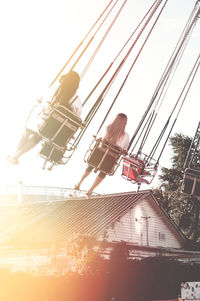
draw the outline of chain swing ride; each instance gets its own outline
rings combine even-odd
[[[56,108],[52,102],[51,109],[44,121],[45,121],[42,125],[38,130],[38,134],[42,139],[44,143],[40,152],[41,157],[45,159],[43,167],[45,170],[47,162],[51,162],[51,166],[47,169],[51,170],[54,165],[61,164],[66,164],[71,156],[75,149],[75,135],[78,130],[82,131],[85,127],[85,122],[83,121],[69,109],[64,106],[59,105]],[[97,28],[93,34],[92,31],[102,18],[106,12],[113,1],[112,0],[107,6],[100,16],[91,28],[63,67],[52,82],[50,87],[54,84],[68,64],[74,57],[76,53],[81,47],[86,39],[92,34],[87,43],[69,70],[72,71],[84,54],[102,26],[107,18],[111,13],[113,9],[119,0],[116,1],[103,19],[103,20]],[[101,40],[85,67],[80,77],[81,79],[88,69],[97,53],[104,41],[117,19],[127,1],[128,0],[124,0],[122,4],[117,12],[108,28],[101,39]],[[76,100],[76,96],[72,101],[71,104]],[[66,150],[68,153],[67,158],[65,155]]]
[[[108,143],[109,142],[103,142],[102,138],[98,138],[98,135],[116,101],[126,82],[136,62],[153,30],[167,2],[166,0],[155,20],[151,26],[145,37],[143,42],[132,64],[130,69],[128,71],[122,84],[110,106],[97,132],[94,136],[94,138],[88,150],[85,155],[84,161],[88,163],[89,166],[95,168],[95,171],[100,171],[107,175],[113,175],[117,168],[120,164],[122,157],[124,154],[122,150],[118,147]],[[133,43],[114,74],[106,87],[110,88],[111,85],[121,69],[122,65],[123,65],[130,54],[133,48],[143,32],[155,12],[158,8],[162,1],[159,1],[154,8],[142,27]]]
[[[158,84],[151,100],[129,144],[128,151],[129,151],[135,139],[138,138],[133,148],[127,155],[123,154],[118,147],[103,143],[102,139],[97,138],[100,128],[94,137],[93,146],[91,145],[85,156],[85,162],[87,162],[89,166],[95,168],[95,171],[100,171],[108,175],[113,175],[123,158],[122,177],[131,182],[138,184],[138,190],[142,182],[143,183],[150,184],[156,174],[160,158],[163,152],[172,130],[179,115],[198,69],[199,65],[199,57],[197,60],[188,78],[184,87],[169,116],[165,125],[148,155],[143,153],[143,149],[150,133],[170,84],[190,38],[192,32],[195,26],[199,16],[199,2],[197,2],[176,46]],[[179,104],[178,112],[173,122],[166,139],[161,147],[162,147],[157,159],[154,159],[154,156],[169,125],[170,125],[170,120]],[[123,87],[130,73],[135,62],[135,60],[125,78],[109,110],[100,127],[101,128],[107,116]],[[136,152],[136,148],[139,143],[139,145]]]
[[[61,105],[54,106],[53,102],[49,104],[50,109],[42,124],[39,128],[37,133],[43,142],[42,148],[40,152],[41,157],[45,159],[43,168],[46,168],[46,164],[50,162],[51,166],[47,168],[51,170],[54,165],[66,164],[72,156],[82,138],[103,102],[107,94],[135,46],[144,34],[143,42],[109,108],[101,123],[87,152],[86,152],[84,160],[97,171],[101,171],[108,175],[113,175],[123,159],[122,177],[130,182],[137,183],[139,188],[142,182],[150,184],[154,178],[158,167],[160,158],[163,152],[172,130],[179,115],[200,64],[200,54],[198,57],[187,80],[185,85],[165,124],[153,146],[150,152],[147,155],[143,150],[149,137],[157,116],[175,72],[182,57],[193,30],[198,20],[200,12],[200,0],[197,1],[176,46],[153,94],[148,106],[131,139],[128,149],[128,154],[123,153],[121,149],[108,143],[103,143],[102,139],[97,137],[124,86],[134,66],[153,30],[168,0],[158,0],[153,3],[104,73],[90,92],[84,101],[82,105],[84,107],[102,81],[109,73],[121,55],[127,45],[131,42],[131,46],[122,58],[95,102],[92,105],[84,120],[75,115],[72,111]],[[57,81],[65,69],[78,52],[107,11],[114,0],[111,0],[94,24],[63,67],[52,82],[50,87]],[[195,181],[189,189],[192,195],[196,190],[196,182],[200,183],[200,171],[197,171],[192,167],[195,151],[200,148],[197,145],[194,152],[194,141],[188,155],[186,166],[185,181],[189,178],[188,175],[192,169]],[[125,0],[117,12],[108,28],[81,73],[80,78],[84,76],[127,1]],[[117,0],[110,9],[81,52],[72,64],[70,71],[74,69],[88,48],[105,21],[112,11],[119,0]],[[158,149],[170,123],[171,118],[179,104],[179,109],[166,138],[156,159],[155,154]],[[187,193],[187,184],[183,184],[183,191]],[[152,27],[145,33],[148,26]],[[200,140],[200,134],[195,141]],[[152,26],[149,22],[153,22]],[[132,148],[133,141],[135,143]]]
[[[130,150],[132,144],[137,137],[135,144],[129,154],[123,158],[123,162],[122,177],[131,182],[139,184],[143,183],[150,184],[156,174],[160,158],[163,152],[184,103],[195,76],[199,67],[199,55],[180,94],[160,134],[148,155],[143,153],[143,149],[152,129],[152,127],[157,117],[159,109],[162,104],[170,84],[190,38],[193,30],[198,20],[200,12],[199,1],[197,1],[193,10],[185,27],[177,44],[161,78],[152,97],[147,109],[144,114],[130,142],[128,149]],[[179,104],[178,112],[173,122],[168,134],[158,155],[156,160],[154,156],[169,125],[173,114]],[[137,179],[139,174],[141,181]],[[150,110],[154,103],[154,107]]]
[[[48,162],[52,165],[47,169],[51,170],[54,165],[61,164],[66,164],[74,150],[74,143],[75,135],[78,130],[82,131],[85,126],[85,122],[75,114],[72,111],[67,105],[55,105],[56,94],[59,99],[59,88],[61,92],[62,87],[59,87],[56,91],[50,103],[49,101],[47,108],[43,106],[38,115],[35,119],[36,121],[40,120],[41,125],[35,127],[33,123],[33,129],[30,127],[31,123],[31,119],[34,120],[34,108],[37,112],[37,105],[31,110],[26,123],[26,128],[38,137],[43,141],[42,148],[39,155],[45,159],[43,167],[45,169]],[[71,56],[52,82],[50,87],[55,83],[62,73],[68,64],[73,63],[68,73],[73,73],[73,69],[81,59],[95,37],[118,2],[119,0],[114,1],[112,0],[110,2],[90,29],[84,38],[75,50]],[[86,65],[80,77],[81,79],[88,69],[111,29],[115,23],[127,1],[128,0],[123,0],[121,6],[120,6],[112,19],[110,24],[93,53]],[[76,100],[77,96],[73,96],[70,105]],[[65,152],[68,151],[67,157],[65,157]],[[82,45],[86,42],[86,46]],[[76,61],[72,62],[71,63],[72,59]],[[79,55],[76,59],[75,56]],[[77,54],[79,50],[80,54]]]
[[[48,161],[52,165],[47,169],[51,170],[54,165],[66,164],[71,157],[82,137],[103,101],[105,96],[110,88],[132,50],[161,4],[163,0],[154,1],[154,2],[141,21],[113,61],[87,97],[83,103],[83,108],[89,99],[118,58],[137,30],[139,32],[127,53],[118,66],[96,101],[92,106],[84,121],[77,117],[73,113],[62,106],[57,107],[51,106],[51,109],[47,117],[41,127],[39,128],[38,133],[44,143],[40,152],[40,154],[45,160],[43,168],[45,168]],[[117,14],[96,49],[82,73],[82,77],[87,70],[98,50],[113,25],[126,2],[124,1]],[[143,48],[160,15],[166,4],[167,0],[166,0],[146,38],[142,48]],[[76,66],[82,55],[88,47],[88,45],[93,38],[93,36],[71,68],[71,70]],[[55,78],[51,85],[56,81],[66,66],[66,63],[65,65]],[[138,56],[139,55],[142,49],[140,49]],[[95,33],[96,35],[97,29]],[[68,65],[69,59],[67,63]]]

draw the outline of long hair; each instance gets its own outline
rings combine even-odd
[[[69,103],[70,99],[74,96],[79,86],[80,80],[80,78],[77,72],[73,71],[71,71],[64,75],[60,77],[60,85],[53,97],[53,104],[58,104],[62,105],[66,107],[70,107]]]
[[[127,123],[127,117],[125,114],[121,113],[119,113],[111,124],[107,126],[106,133],[104,139],[108,141],[110,143],[114,145],[116,145],[117,141],[123,136],[124,136],[125,132],[125,128]]]

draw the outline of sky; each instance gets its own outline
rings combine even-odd
[[[109,2],[108,0],[95,1],[91,0],[73,0],[50,0],[20,1],[9,0],[2,3],[0,14],[1,38],[0,75],[1,87],[0,134],[1,141],[0,158],[0,185],[17,185],[20,180],[27,186],[47,186],[73,188],[78,181],[85,169],[84,156],[97,130],[108,107],[107,102],[97,114],[75,153],[67,165],[57,166],[51,171],[41,169],[44,161],[38,154],[40,149],[39,145],[21,158],[19,167],[8,165],[5,158],[15,150],[18,141],[24,129],[26,119],[32,106],[42,97],[45,102],[55,89],[56,84],[49,88],[50,84],[92,25]],[[121,93],[106,122],[110,122],[118,112],[124,112],[128,117],[127,132],[132,136],[138,124],[162,74],[172,52],[196,2],[195,0],[169,0],[153,32],[136,63]],[[80,98],[84,99],[109,65],[153,2],[149,0],[128,0],[116,22],[81,82],[78,93]],[[160,122],[156,129],[159,133],[171,111],[171,104],[176,101],[199,52],[199,23],[197,23],[180,64],[177,74],[173,81],[164,109],[160,115]],[[172,133],[181,133],[185,135],[193,136],[199,121],[199,72],[198,72],[183,108]],[[137,190],[137,186],[121,178],[121,168],[120,166],[114,176],[106,178],[96,190],[97,193],[110,193]],[[106,30],[111,19],[108,19],[101,31],[95,38],[91,47],[75,69],[79,72],[102,36],[102,32]],[[112,100],[118,89],[126,70],[130,67],[133,57],[129,58],[120,78],[116,80],[107,96],[108,102]],[[168,145],[160,161],[160,167],[166,167],[170,166],[171,151]],[[91,174],[81,188],[87,190],[93,182],[95,175]],[[151,186],[143,185],[142,189],[148,189],[159,184],[157,176]],[[117,8],[124,2],[119,0]],[[151,141],[156,138],[156,132]],[[83,116],[87,113],[83,111]]]

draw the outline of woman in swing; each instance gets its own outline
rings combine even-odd
[[[121,152],[126,154],[127,152],[128,147],[129,143],[129,135],[125,132],[125,128],[127,123],[127,117],[124,113],[119,113],[111,124],[107,126],[105,135],[104,135],[102,143],[106,142],[114,146],[116,146],[120,148]],[[102,182],[106,175],[105,173],[101,172],[100,171],[94,182],[86,194],[88,198],[90,197],[94,189]],[[76,190],[79,190],[82,183],[89,175],[93,169],[94,168],[88,165],[83,175],[78,183],[75,187]]]
[[[73,71],[70,71],[66,74],[60,77],[60,84],[58,88],[53,96],[51,104],[56,107],[59,105],[65,106],[66,108],[70,110],[79,117],[81,116],[82,106],[79,98],[76,94],[80,82],[80,78],[77,72]],[[19,159],[22,155],[30,150],[36,146],[41,140],[40,135],[36,132],[28,128],[26,128],[19,142],[16,150],[14,154],[7,157],[8,162],[14,165],[19,165]],[[47,106],[46,111],[51,107]],[[37,125],[38,128],[41,124]],[[45,115],[45,110],[44,113]]]

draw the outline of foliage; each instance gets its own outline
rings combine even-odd
[[[160,181],[160,187],[154,190],[154,194],[155,196],[170,216],[187,237],[188,238],[198,242],[200,241],[200,203],[198,199],[194,197],[183,195],[181,191],[181,186],[183,178],[184,170],[184,164],[191,142],[191,138],[188,137],[181,134],[176,134],[170,138],[170,144],[173,151],[173,155],[171,159],[172,164],[171,168],[167,168],[163,167],[161,170]]]
[[[71,271],[81,274],[87,271],[89,273],[94,273],[101,268],[100,267],[97,263],[99,263],[103,260],[99,253],[95,248],[97,242],[96,242],[95,238],[94,238],[90,236],[79,234],[75,234],[68,238],[66,242],[66,246],[65,247],[66,253],[70,258]]]

